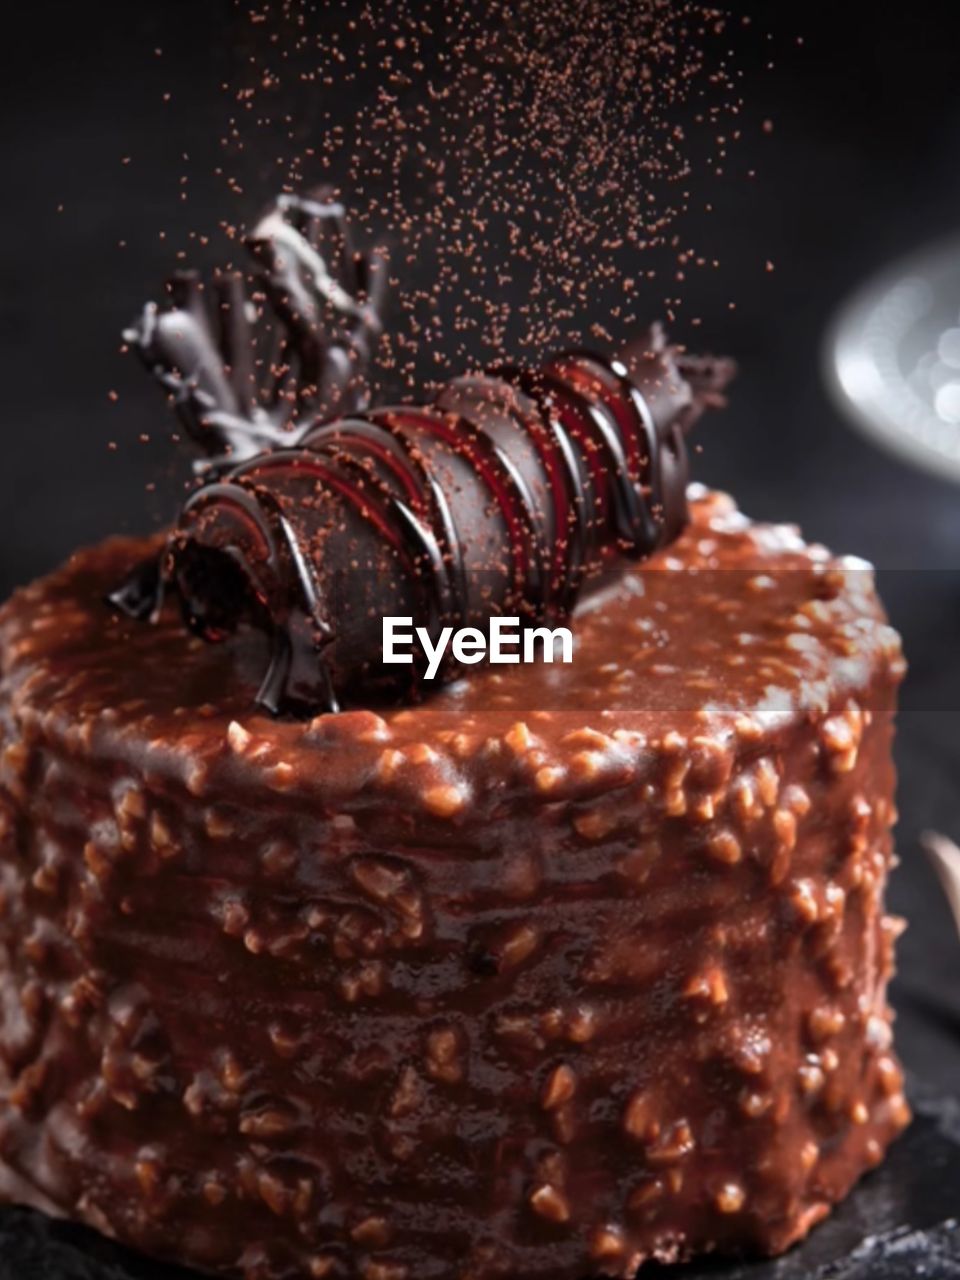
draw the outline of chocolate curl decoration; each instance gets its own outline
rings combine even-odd
[[[383,250],[363,254],[354,248],[343,206],[322,191],[306,197],[282,195],[269,207],[244,242],[255,263],[252,290],[239,272],[220,272],[206,285],[194,271],[179,271],[168,283],[169,306],[147,303],[138,321],[123,334],[171,398],[182,426],[206,456],[194,464],[198,474],[213,475],[272,448],[296,445],[317,420],[362,410],[367,404],[366,374],[373,346],[380,332],[387,273]]]
[[[485,628],[493,615],[518,616],[528,624],[561,622],[616,557],[639,560],[675,538],[686,522],[687,432],[706,406],[723,403],[723,390],[733,371],[729,361],[691,359],[670,346],[656,326],[617,361],[586,351],[566,351],[535,368],[503,367],[450,381],[428,405],[385,408],[311,427],[295,448],[276,450],[243,463],[187,500],[169,549],[165,570],[180,596],[189,627],[209,640],[221,640],[246,619],[271,637],[271,658],[258,701],[273,713],[309,714],[338,708],[343,697],[416,696],[424,665],[389,667],[382,664],[382,617],[410,616],[436,640],[442,626]]]

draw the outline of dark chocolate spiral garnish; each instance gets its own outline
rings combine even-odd
[[[166,557],[165,576],[177,589],[190,627],[209,640],[220,640],[246,619],[271,635],[272,657],[258,700],[273,712],[336,710],[342,698],[394,693],[417,683],[423,668],[382,665],[382,617],[410,616],[435,639],[442,626],[485,628],[493,615],[518,616],[528,623],[562,621],[608,562],[619,556],[639,560],[677,536],[686,519],[686,432],[705,406],[719,402],[732,370],[729,362],[689,359],[670,347],[656,327],[618,361],[585,351],[567,351],[532,369],[505,367],[448,382],[429,405],[386,408],[311,427],[294,448],[277,449],[236,466],[221,482],[201,488],[186,504]]]
[[[180,272],[167,283],[168,306],[147,303],[138,321],[124,335],[171,398],[183,427],[205,456],[195,466],[201,473],[219,472],[273,447],[296,445],[305,430],[318,420],[364,409],[367,402],[366,376],[373,345],[380,332],[387,273],[384,252],[357,252],[342,204],[322,191],[307,197],[282,195],[273,202],[244,241],[256,264],[249,283],[237,272],[219,272],[206,284],[195,272]]]

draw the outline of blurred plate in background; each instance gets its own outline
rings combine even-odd
[[[830,331],[826,351],[828,376],[839,404],[857,426],[878,443],[901,456],[940,475],[960,482],[960,241],[960,236],[927,248],[899,262],[874,277],[844,305]]]

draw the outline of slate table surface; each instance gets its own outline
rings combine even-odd
[[[900,974],[893,987],[899,1049],[910,1071],[920,1118],[883,1167],[803,1247],[777,1262],[746,1267],[700,1266],[676,1274],[761,1279],[960,1276],[960,1168],[955,1098],[960,1097],[960,941],[917,838],[926,827],[960,836],[960,489],[881,454],[852,432],[828,394],[821,371],[824,334],[839,302],[872,270],[928,241],[960,230],[960,6],[920,0],[906,6],[886,0],[810,0],[802,6],[757,2],[732,7],[755,15],[750,31],[729,41],[745,65],[743,131],[725,180],[693,195],[711,214],[692,213],[682,232],[719,259],[716,271],[689,275],[676,330],[688,341],[734,354],[742,368],[728,412],[701,431],[697,477],[735,493],[746,511],[763,519],[799,521],[808,536],[873,560],[891,617],[903,634],[911,670],[903,692],[898,743],[901,865],[892,881],[891,904],[911,922],[899,946]],[[119,330],[156,291],[191,229],[208,230],[237,211],[215,171],[225,109],[220,83],[237,65],[238,7],[225,0],[152,0],[136,6],[35,0],[8,20],[4,84],[13,107],[0,114],[0,152],[7,181],[0,207],[0,596],[54,565],[74,547],[116,531],[147,530],[171,512],[183,473],[163,435],[163,406],[140,370],[117,354]],[[130,1260],[83,1232],[10,1209],[0,1214],[0,1280],[167,1280],[170,1269]],[[252,206],[273,194],[270,151],[247,156],[246,189]],[[649,310],[662,313],[663,284],[652,283]],[[137,445],[140,431],[154,433],[153,445]],[[179,178],[189,171],[189,200]]]

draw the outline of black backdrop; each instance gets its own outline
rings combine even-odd
[[[891,257],[960,226],[960,5],[950,0],[790,2],[736,6],[756,19],[743,39],[747,105],[737,170],[756,165],[757,178],[716,186],[708,238],[722,252],[721,272],[689,281],[686,314],[704,317],[696,340],[735,355],[742,369],[729,412],[704,430],[698,476],[735,492],[746,510],[763,518],[798,520],[809,535],[874,560],[893,619],[904,633],[911,663],[900,733],[902,867],[894,888],[895,906],[910,914],[897,992],[905,1057],[925,1076],[960,1093],[960,947],[915,837],[927,825],[960,834],[960,678],[955,657],[960,630],[960,502],[954,487],[882,456],[849,430],[829,401],[820,372],[824,327],[847,290]],[[76,546],[115,531],[148,528],[170,511],[178,467],[167,442],[140,446],[137,435],[164,426],[160,397],[133,361],[118,355],[118,331],[160,284],[186,231],[238,213],[213,171],[225,111],[220,83],[236,68],[237,13],[227,0],[163,0],[120,6],[35,0],[4,17],[3,197],[0,203],[0,358],[3,362],[3,446],[0,455],[0,595],[54,564]],[[770,31],[774,72],[761,73],[757,30]],[[253,177],[251,210],[272,193]],[[189,171],[189,201],[180,201],[179,174]]]

